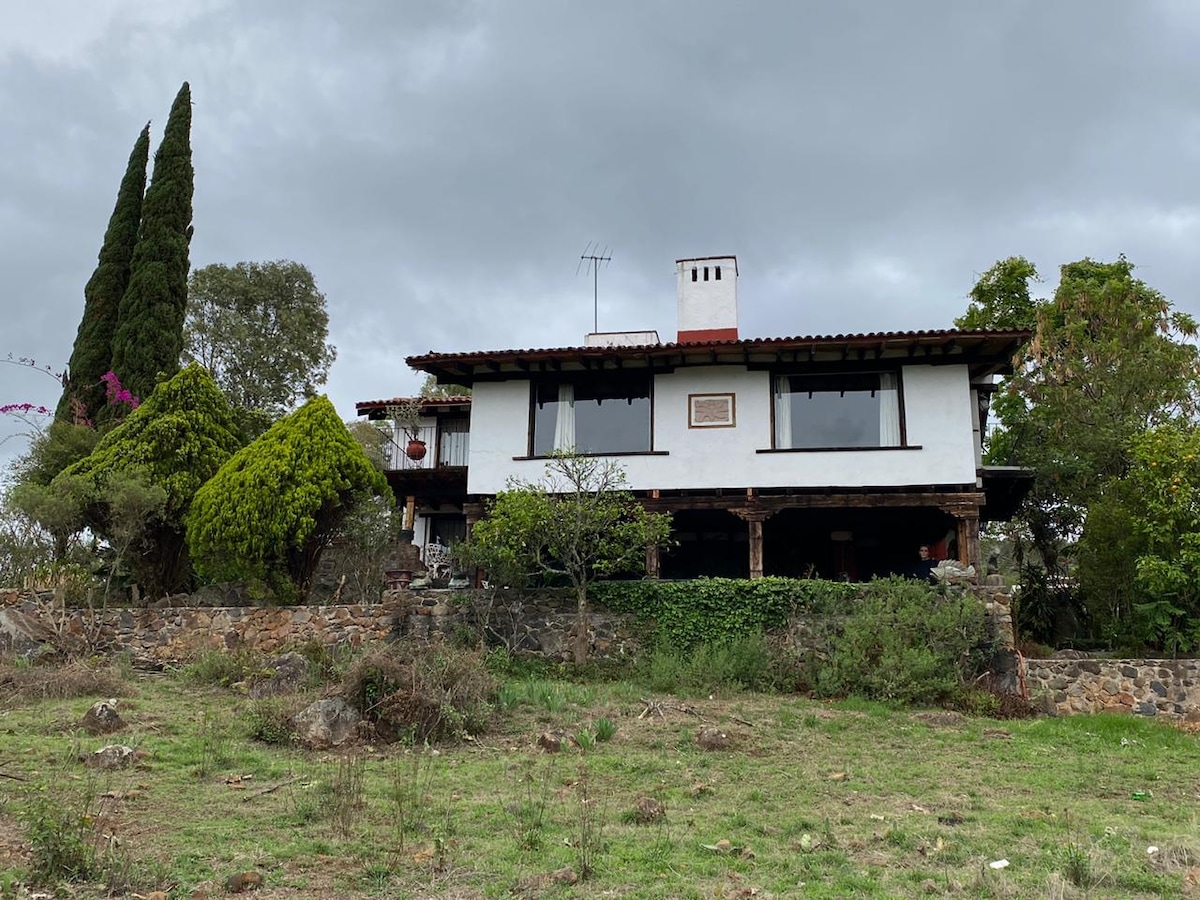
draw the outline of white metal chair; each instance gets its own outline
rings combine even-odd
[[[423,551],[423,562],[430,577],[437,579],[451,577],[451,561],[448,547],[435,540],[425,545]]]

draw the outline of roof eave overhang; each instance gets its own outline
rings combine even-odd
[[[410,357],[405,361],[413,368],[433,375],[439,383],[469,385],[477,381],[503,380],[569,372],[626,369],[669,371],[682,366],[709,365],[739,365],[751,367],[803,366],[821,364],[846,366],[923,363],[933,365],[966,364],[973,380],[1011,373],[1013,357],[1029,338],[1028,331],[986,332],[941,331],[662,344],[626,347],[579,347],[428,354]]]

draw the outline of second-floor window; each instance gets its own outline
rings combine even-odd
[[[838,449],[903,446],[900,410],[899,379],[895,372],[862,372],[856,373],[809,375],[777,375],[774,380],[775,449]]]
[[[533,456],[544,456],[556,451],[573,449],[578,453],[597,454],[645,452],[651,450],[651,382],[649,374],[602,373],[569,380],[535,383],[533,387],[532,452]]]

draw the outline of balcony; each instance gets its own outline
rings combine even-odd
[[[469,456],[469,420],[464,419],[444,419],[421,426],[418,430],[417,437],[426,444],[426,455],[420,460],[410,459],[405,452],[408,442],[408,435],[397,428],[392,432],[392,440],[385,443],[383,449],[386,466],[389,471],[410,472],[452,468],[466,468]]]

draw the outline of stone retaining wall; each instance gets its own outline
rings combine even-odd
[[[1109,711],[1128,712],[1145,716],[1200,715],[1200,659],[1131,659],[1074,658],[1029,660],[1025,662],[1026,682],[1029,695],[1045,713],[1055,715]]]
[[[93,646],[109,650],[129,650],[137,656],[163,662],[182,661],[206,649],[245,647],[268,653],[310,642],[356,646],[406,635],[452,637],[460,630],[486,627],[490,636],[516,652],[541,655],[554,660],[570,659],[576,620],[574,601],[559,592],[497,593],[481,591],[415,590],[389,591],[376,603],[283,607],[206,607],[162,606],[158,608],[114,609],[93,614],[78,610],[54,611],[50,595],[0,589],[0,650],[20,649],[21,634],[29,644],[56,638],[70,646]],[[999,585],[972,588],[988,612],[1000,651],[991,664],[996,686],[1014,693],[1024,690],[1049,714],[1120,710],[1143,715],[1181,715],[1200,708],[1200,660],[1059,659],[1026,661],[1023,670],[1015,665],[1009,596]],[[634,618],[594,608],[588,621],[592,653],[598,657],[636,657],[640,650]],[[792,641],[803,650],[807,636],[824,631],[799,618],[788,628]]]

